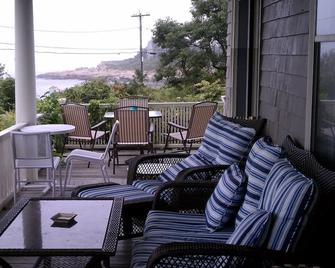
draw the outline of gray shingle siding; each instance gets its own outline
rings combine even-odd
[[[308,44],[309,22],[309,0],[282,0],[280,1],[263,1],[262,16],[262,28],[261,47],[260,98],[259,105],[260,116],[268,118],[268,122],[266,130],[267,134],[271,135],[276,142],[280,143],[287,133],[293,136],[303,145],[304,142],[305,119],[307,80]]]
[[[307,86],[308,41],[309,27],[309,0],[262,0],[262,7],[261,41],[260,60],[259,101],[258,105],[260,116],[268,119],[266,130],[266,134],[271,135],[275,142],[280,143],[287,134],[294,136],[301,144],[304,144],[305,128],[305,117]],[[227,79],[226,84],[228,97],[232,97],[232,92],[233,84],[231,64],[231,51],[229,51],[227,61]],[[229,12],[228,17],[229,31],[227,39],[228,43],[228,50],[232,50],[232,35],[230,31],[236,31],[237,29],[232,28],[232,0],[229,0]]]

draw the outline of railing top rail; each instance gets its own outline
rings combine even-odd
[[[15,131],[18,130],[27,125],[27,123],[20,123],[16,124],[2,131],[0,131],[0,140],[1,142],[3,138],[7,137],[10,133],[11,131]]]

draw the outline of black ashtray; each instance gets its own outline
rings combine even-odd
[[[67,228],[71,227],[75,224],[77,223],[74,219],[77,215],[78,214],[70,213],[58,213],[51,217],[51,218],[53,221],[52,227],[62,227]]]

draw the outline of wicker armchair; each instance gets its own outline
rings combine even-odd
[[[206,267],[259,267],[333,267],[333,260],[331,243],[335,236],[333,217],[328,215],[327,211],[334,211],[335,203],[335,173],[322,167],[311,153],[302,149],[294,143],[288,135],[283,144],[286,156],[296,169],[314,180],[317,186],[318,194],[314,206],[294,251],[290,253],[278,251],[241,246],[230,245],[222,243],[196,242],[173,242],[162,244],[155,249],[148,260],[147,267]],[[164,184],[158,191],[155,197],[153,209],[158,210],[172,211],[186,214],[203,213],[208,199],[215,187],[216,182],[185,182],[175,181]]]

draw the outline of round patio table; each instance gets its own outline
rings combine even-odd
[[[42,124],[40,125],[36,125],[28,126],[21,128],[21,131],[24,132],[36,133],[37,132],[48,132],[53,135],[64,134],[70,133],[75,131],[75,126],[68,124]]]

